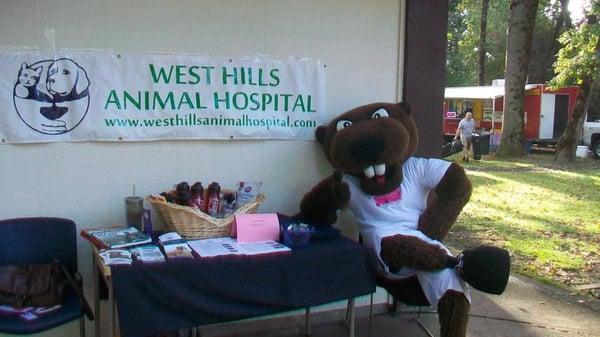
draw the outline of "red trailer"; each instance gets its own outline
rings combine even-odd
[[[526,88],[525,105],[525,139],[534,143],[552,143],[556,142],[566,127],[569,118],[573,111],[579,88],[575,86],[552,90],[545,84],[527,84]],[[468,111],[472,112],[478,128],[498,135],[501,131],[502,125],[504,90],[504,82],[495,80],[492,86],[450,87],[445,89],[443,124],[444,135],[448,138],[454,136],[459,121],[464,117],[464,113]]]

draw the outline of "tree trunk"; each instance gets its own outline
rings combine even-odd
[[[521,157],[525,154],[524,147],[524,111],[525,87],[531,43],[535,22],[538,0],[511,0],[509,15],[507,45],[505,92],[501,142],[496,155],[501,158],[512,158]]]
[[[479,85],[481,86],[485,85],[485,70],[486,48],[487,26],[488,16],[489,0],[482,0],[481,10],[480,29],[479,44],[478,48],[479,58]]]
[[[582,129],[590,96],[592,91],[592,85],[595,79],[595,74],[587,73],[582,81],[573,112],[569,120],[566,128],[560,138],[556,147],[555,160],[559,162],[571,162],[575,161],[576,155],[576,150],[582,133]],[[600,54],[600,37],[595,47],[596,55]]]

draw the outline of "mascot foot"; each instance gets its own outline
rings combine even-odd
[[[510,259],[508,251],[501,248],[490,246],[479,246],[472,249],[468,249],[464,251],[457,257],[458,263],[455,268],[461,277],[474,288],[484,292],[498,295],[503,293],[507,285],[510,272]]]
[[[465,337],[467,328],[468,318],[470,307],[470,303],[464,295],[463,293],[449,290],[438,300],[438,312],[440,327],[440,333],[441,337]]]

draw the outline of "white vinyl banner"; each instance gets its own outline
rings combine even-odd
[[[264,56],[238,59],[217,59],[203,56],[185,55],[150,55],[89,53],[62,51],[52,54],[37,52],[0,52],[0,138],[3,143],[21,143],[67,141],[138,141],[172,139],[314,139],[314,128],[324,121],[326,67],[315,60],[294,58],[276,59]]]

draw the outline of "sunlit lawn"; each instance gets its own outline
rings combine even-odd
[[[513,270],[553,284],[565,287],[600,282],[600,160],[582,160],[572,165],[556,166],[552,160],[552,155],[538,154],[514,162],[492,160],[472,161],[464,165],[474,187],[473,195],[447,239],[450,245],[462,248],[484,243],[502,246],[510,251],[513,259]],[[598,296],[600,290],[594,290],[591,294]]]

